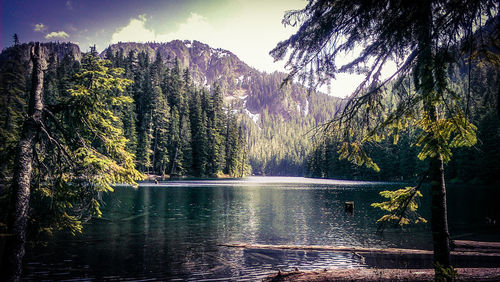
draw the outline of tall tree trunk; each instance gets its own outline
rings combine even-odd
[[[436,279],[449,279],[446,277],[439,277],[438,265],[444,268],[448,268],[451,266],[450,259],[450,253],[449,236],[447,220],[446,191],[444,176],[444,168],[442,155],[439,153],[430,159],[429,170],[431,185],[431,224],[434,254],[434,262],[436,273]],[[416,70],[420,80],[418,87],[422,93],[425,112],[429,115],[432,123],[436,123],[438,119],[438,114],[436,106],[439,97],[435,87],[436,83],[434,73],[438,72],[434,63],[435,59],[435,55],[433,49],[434,44],[432,40],[433,20],[433,14],[431,1],[422,1],[422,5],[420,21],[420,33],[419,44],[420,52],[419,57],[420,69]],[[430,142],[439,142],[437,139]]]
[[[450,255],[449,233],[448,229],[447,216],[446,189],[444,175],[444,166],[442,156],[438,155],[430,160],[431,196],[431,210],[432,214],[431,223],[434,253],[434,261],[435,265],[439,265],[442,267],[447,268],[451,266]]]
[[[40,43],[37,42],[31,50],[31,59],[33,64],[32,79],[32,87],[29,98],[28,117],[23,126],[21,138],[18,144],[12,187],[12,201],[13,207],[9,216],[9,236],[6,243],[2,261],[3,268],[1,280],[10,281],[19,281],[21,277],[22,266],[22,262],[25,252],[26,230],[29,207],[31,175],[32,174],[33,152],[37,134],[39,133],[43,108],[42,94],[43,80],[43,75],[40,52]]]
[[[451,267],[450,252],[449,235],[447,217],[446,188],[444,170],[444,163],[442,155],[440,153],[430,159],[429,170],[431,189],[431,226],[433,242],[434,256],[435,276],[436,280],[446,279],[447,281],[451,281],[451,277],[442,277],[442,274],[439,268],[447,269]],[[427,112],[430,116],[432,122],[435,123],[438,121],[437,108],[431,102],[427,101]],[[436,139],[434,142],[438,142]]]

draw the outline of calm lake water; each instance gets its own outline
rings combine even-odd
[[[44,247],[30,247],[25,260],[25,275],[27,279],[72,280],[106,279],[119,280],[157,279],[166,280],[256,280],[279,270],[293,270],[296,266],[302,270],[330,267],[348,268],[371,267],[354,254],[306,251],[246,250],[219,246],[227,243],[317,245],[332,245],[431,249],[430,225],[423,224],[402,229],[389,226],[382,234],[378,234],[376,221],[383,213],[371,207],[370,203],[384,200],[378,194],[380,190],[401,188],[403,184],[310,179],[291,177],[251,177],[243,180],[189,181],[174,181],[148,186],[144,184],[136,189],[124,186],[116,187],[115,192],[104,196],[103,218],[86,223],[84,233],[75,237],[67,234],[58,235]],[[448,191],[449,221],[452,238],[500,241],[500,222],[495,225],[487,222],[487,217],[500,221],[499,188],[449,186]],[[428,190],[424,189],[421,215],[430,220]],[[354,213],[350,214],[344,211],[344,201],[355,201]]]

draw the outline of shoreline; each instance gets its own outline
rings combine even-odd
[[[336,269],[332,268],[330,269],[303,271],[298,270],[289,272],[280,272],[267,277],[262,281],[313,281],[317,282],[338,281],[430,281],[434,280],[434,269],[387,269],[367,268],[345,269]],[[488,281],[496,281],[500,280],[500,268],[456,268],[458,275],[454,280],[457,281],[469,281],[473,280]]]

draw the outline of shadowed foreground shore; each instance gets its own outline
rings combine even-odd
[[[434,278],[434,269],[385,269],[365,268],[363,269],[328,269],[312,271],[303,271],[281,272],[268,277],[263,281],[313,281],[317,282],[336,281],[425,281],[432,281]],[[480,281],[500,281],[500,268],[457,268],[458,276],[455,280],[460,281],[469,281],[473,280]]]
[[[432,250],[423,250],[388,248],[383,249],[379,248],[348,247],[338,246],[311,246],[289,245],[267,245],[232,243],[224,246],[249,249],[287,249],[319,251],[348,252],[360,257],[370,268],[358,268],[344,269],[334,268],[310,271],[303,271],[297,270],[289,272],[279,272],[268,277],[263,281],[430,281],[434,280],[434,269],[432,269]],[[455,240],[452,255],[453,262],[458,273],[456,280],[461,281],[477,280],[482,281],[500,281],[500,242],[486,242]],[[412,265],[411,269],[407,268]]]

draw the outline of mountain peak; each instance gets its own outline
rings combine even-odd
[[[215,83],[219,83],[228,96],[239,96],[236,91],[241,89],[244,78],[259,75],[258,71],[250,67],[239,59],[236,55],[227,50],[219,48],[213,48],[206,44],[199,41],[182,40],[175,40],[165,43],[150,42],[146,43],[121,42],[111,45],[101,53],[101,57],[105,57],[105,55],[110,49],[112,53],[121,52],[126,56],[131,51],[136,53],[145,52],[149,57],[150,61],[154,60],[159,53],[164,61],[168,66],[173,63],[174,58],[177,58],[183,68],[189,68],[193,80],[197,85],[204,86],[209,86]]]
[[[150,42],[146,43],[122,42],[111,45],[101,53],[101,57],[105,57],[107,52],[118,53],[126,57],[131,51],[136,55],[143,52],[148,55],[151,62],[155,60],[157,55],[161,55],[162,60],[169,66],[173,65],[176,57],[183,68],[189,68],[192,80],[197,86],[209,88],[216,83],[220,86],[224,94],[226,104],[247,114],[250,119],[258,126],[261,122],[259,117],[269,114],[281,120],[289,120],[293,117],[303,117],[309,115],[310,110],[307,90],[303,86],[296,84],[280,86],[286,74],[276,72],[269,74],[262,72],[250,67],[230,51],[219,48],[213,48],[206,44],[195,40],[175,40],[165,43]],[[323,97],[333,102],[333,97]],[[322,121],[325,118],[317,118]]]

